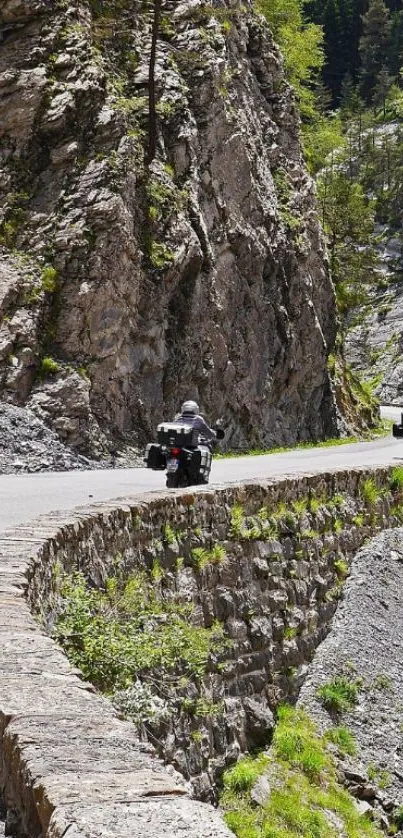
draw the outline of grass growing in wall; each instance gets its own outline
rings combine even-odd
[[[226,560],[226,553],[224,548],[222,545],[216,544],[209,550],[202,547],[195,548],[191,551],[190,562],[199,571],[210,565],[220,565]]]
[[[47,377],[55,375],[60,372],[61,368],[60,364],[55,360],[48,356],[42,358],[38,374],[38,376],[41,380]]]
[[[380,497],[380,491],[372,478],[367,478],[363,483],[360,489],[360,495],[364,503],[368,507],[373,507],[376,503]]]
[[[220,801],[225,813],[225,820],[238,838],[339,838],[341,831],[334,823],[342,824],[342,834],[349,838],[379,838],[382,834],[372,822],[358,813],[354,800],[338,782],[335,761],[328,747],[327,739],[319,735],[314,724],[304,711],[282,706],[279,711],[278,722],[270,750],[254,758],[246,757],[224,775],[224,790]],[[255,805],[252,795],[257,781],[263,776],[267,777],[269,790],[263,805]],[[351,741],[345,732],[336,737],[351,745]]]
[[[392,492],[403,492],[403,466],[399,466],[392,469],[389,482],[389,487]]]

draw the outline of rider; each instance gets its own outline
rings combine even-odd
[[[182,404],[180,416],[176,417],[176,421],[180,423],[192,426],[194,431],[193,438],[193,444],[195,448],[199,448],[202,453],[202,462],[200,470],[201,478],[204,483],[208,483],[209,476],[211,468],[211,447],[217,436],[214,430],[209,427],[200,413],[199,405],[195,401],[189,400]]]
[[[200,413],[199,405],[194,401],[189,400],[184,402],[181,408],[181,412],[176,421],[182,424],[191,425],[198,435],[194,442],[195,446],[199,445],[200,441],[200,437],[202,437],[202,442],[210,444],[216,439],[216,432],[209,427]]]

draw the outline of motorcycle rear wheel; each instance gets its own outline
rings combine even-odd
[[[188,473],[184,470],[178,469],[179,470],[173,473],[168,473],[166,479],[166,488],[181,488],[188,487],[194,485],[191,480]]]

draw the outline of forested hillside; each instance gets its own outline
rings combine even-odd
[[[339,312],[339,350],[333,361],[337,379],[341,385],[360,386],[350,377],[353,369],[363,377],[362,386],[369,400],[374,392],[385,400],[400,402],[403,395],[401,365],[403,307],[401,283],[403,264],[402,211],[403,179],[403,95],[400,71],[403,63],[403,3],[399,0],[309,0],[305,3],[295,0],[262,0],[261,9],[267,17],[283,50],[288,74],[300,101],[303,140],[307,162],[316,179],[323,226],[327,234],[329,255]],[[349,363],[339,362],[344,357]]]
[[[324,39],[325,65],[323,69],[323,81],[331,93],[333,103],[339,103],[351,89],[351,85],[359,83],[365,100],[370,103],[374,96],[387,81],[399,76],[402,60],[403,38],[403,4],[400,0],[332,0],[309,0],[305,5],[306,18],[323,26]]]

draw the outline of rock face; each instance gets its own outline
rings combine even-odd
[[[197,397],[211,417],[224,416],[228,422],[228,442],[233,446],[282,443],[336,433],[335,406],[326,362],[335,334],[334,298],[325,260],[312,183],[302,164],[298,133],[298,118],[277,50],[265,25],[248,3],[221,2],[215,11],[200,2],[163,3],[156,71],[158,140],[156,156],[149,167],[143,164],[148,122],[146,97],[151,20],[142,3],[107,2],[101,18],[98,3],[80,1],[4,0],[0,14],[0,243],[0,392],[2,400],[29,406],[67,442],[82,451],[98,454],[126,435],[144,442],[163,415],[173,414],[183,397]],[[43,358],[57,359],[59,370],[43,364]]]
[[[403,548],[403,530],[399,529],[384,533],[364,547],[354,559],[351,575],[346,584],[342,603],[339,607],[330,633],[317,651],[298,702],[307,709],[324,730],[335,724],[345,724],[354,735],[357,745],[357,757],[347,759],[341,767],[351,790],[357,797],[393,820],[393,812],[401,806],[403,773],[401,742],[403,717],[402,713],[401,690],[403,675],[402,630]],[[317,688],[342,674],[359,683],[358,703],[348,712],[335,718],[324,709],[317,696]]]

